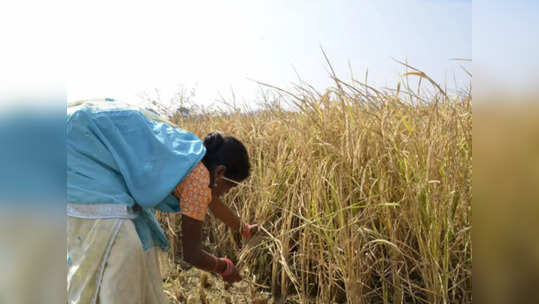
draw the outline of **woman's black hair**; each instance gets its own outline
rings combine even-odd
[[[203,163],[210,172],[210,176],[211,180],[210,185],[213,185],[214,179],[214,170],[218,165],[222,165],[226,166],[225,177],[238,182],[245,180],[250,174],[250,166],[248,154],[246,148],[240,141],[233,137],[229,136],[223,137],[219,132],[212,132],[207,135],[204,140],[204,145],[206,148],[206,153],[202,161]]]

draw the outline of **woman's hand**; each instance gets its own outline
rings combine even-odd
[[[247,223],[243,223],[242,233],[241,234],[243,239],[248,240],[255,234],[256,234],[259,228],[259,225],[257,224],[252,225]]]
[[[220,261],[226,264],[225,270],[221,273],[220,274],[224,281],[228,283],[232,283],[240,281],[242,279],[233,263],[230,259],[226,258],[219,258],[219,262]]]

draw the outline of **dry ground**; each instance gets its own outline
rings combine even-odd
[[[253,284],[251,279],[244,275],[244,280],[232,285],[227,284],[217,275],[201,271],[193,267],[189,268],[181,265],[176,265],[176,269],[172,269],[163,281],[163,287],[170,303],[187,303],[191,304],[220,303],[267,304],[280,303],[271,299],[269,290]]]

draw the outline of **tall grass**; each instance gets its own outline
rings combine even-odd
[[[429,95],[399,84],[395,90],[378,90],[358,81],[343,82],[333,75],[335,85],[320,93],[308,85],[297,86],[292,92],[272,87],[276,97],[257,112],[209,113],[179,120],[178,124],[201,137],[213,130],[237,137],[247,145],[253,169],[251,177],[228,194],[227,201],[243,219],[264,226],[257,239],[243,246],[238,238],[210,215],[207,222],[206,235],[216,254],[232,257],[240,266],[248,279],[270,289],[275,298],[292,303],[458,303],[472,301],[471,179],[472,173],[472,130],[471,95],[450,96],[438,85],[431,86],[436,92]],[[172,241],[171,257],[177,256],[181,247],[180,215],[159,215]],[[286,99],[296,110],[287,112],[279,103]],[[430,82],[430,78],[416,70],[409,74]]]

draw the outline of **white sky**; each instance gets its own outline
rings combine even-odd
[[[526,100],[531,97],[536,100],[539,93],[539,87],[536,82],[539,77],[539,26],[539,0],[514,0],[510,1],[496,0],[480,0],[473,3],[484,9],[474,9],[473,29],[474,41],[473,55],[474,61],[473,67],[475,88],[474,93],[476,100],[482,101],[485,96],[485,104],[489,104],[488,99],[500,94],[506,94],[515,95]],[[516,102],[514,98],[507,99],[501,98],[512,104]]]
[[[422,69],[438,81],[453,87],[453,74],[459,81],[467,82],[467,78],[458,66],[469,64],[448,60],[455,57],[472,58],[472,16],[471,1],[447,0],[385,1],[381,0],[363,1],[170,1],[93,1],[62,1],[52,7],[55,13],[43,15],[42,10],[51,8],[52,4],[32,4],[30,11],[24,1],[16,7],[35,23],[21,26],[11,39],[24,42],[25,32],[39,36],[41,24],[46,25],[46,32],[58,31],[60,35],[30,43],[24,52],[35,52],[36,48],[48,56],[46,61],[42,56],[24,63],[49,67],[49,79],[57,79],[66,85],[68,102],[85,98],[106,97],[134,100],[137,94],[158,88],[166,99],[177,90],[178,85],[196,89],[196,102],[210,104],[219,98],[219,94],[229,97],[232,88],[241,101],[248,102],[254,99],[258,86],[248,78],[287,88],[297,80],[295,69],[304,80],[321,89],[330,85],[327,66],[320,50],[321,45],[336,68],[338,76],[349,80],[349,61],[357,79],[363,79],[365,70],[369,68],[369,79],[379,85],[394,86],[403,68],[390,58],[408,59],[409,63]],[[4,18],[4,26],[9,24],[12,13],[0,13],[0,18]],[[51,45],[62,45],[61,49],[47,47]],[[12,64],[11,68],[20,70],[20,66]],[[21,51],[12,55],[20,56]]]

